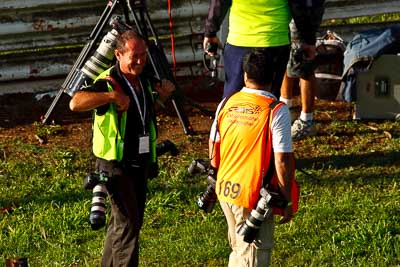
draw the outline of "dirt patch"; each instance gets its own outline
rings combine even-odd
[[[42,116],[46,113],[53,101],[52,97],[46,95],[39,99],[34,94],[14,94],[0,97],[0,137],[3,141],[18,138],[30,143],[37,143],[41,141],[36,137],[38,124],[40,125]],[[195,132],[195,136],[205,141],[201,143],[202,148],[195,148],[188,145],[186,149],[197,149],[206,150],[208,134],[212,121],[212,117],[206,111],[213,113],[222,95],[222,84],[214,84],[208,80],[206,80],[193,86],[195,81],[188,81],[183,87],[185,96],[193,102],[185,104],[184,111],[188,118]],[[81,148],[90,147],[91,137],[91,112],[79,113],[71,112],[68,107],[69,97],[66,95],[60,99],[48,121],[61,126],[61,130],[58,134],[49,136],[48,140],[43,140],[45,145],[61,145],[67,147],[79,147]],[[158,117],[159,141],[168,139],[176,143],[182,144],[185,143],[189,145],[190,141],[184,133],[182,126],[174,109],[170,102],[165,108],[159,112]],[[351,108],[350,104],[341,102],[325,100],[317,100],[316,105],[315,118],[317,122],[324,123],[334,120],[347,120],[351,119]],[[294,109],[295,113],[299,114],[301,108],[298,95],[294,100]]]

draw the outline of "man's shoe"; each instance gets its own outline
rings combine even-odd
[[[315,125],[313,121],[304,121],[300,119],[296,119],[291,127],[291,130],[292,140],[295,140],[294,141],[302,139],[309,136],[313,136],[316,135],[317,131]]]

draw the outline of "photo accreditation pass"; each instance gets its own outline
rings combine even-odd
[[[151,152],[150,151],[150,140],[149,135],[141,135],[139,139],[139,154],[143,154]]]

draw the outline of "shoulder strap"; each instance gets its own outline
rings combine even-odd
[[[218,123],[218,115],[219,113],[223,108],[230,97],[237,93],[238,92],[233,92],[222,100],[220,107],[217,114],[216,114],[215,118],[216,124],[216,128],[215,133],[213,139],[213,143],[211,153],[212,156],[214,152],[214,150],[215,142],[217,134],[218,128],[219,128]],[[211,159],[210,160],[211,162]]]
[[[218,126],[218,115],[219,113],[223,108],[229,99],[231,97],[238,92],[233,92],[223,99],[219,108],[218,112],[215,116],[216,124],[216,129],[214,139],[215,140],[217,132],[219,127]]]
[[[271,150],[270,160],[269,164],[268,169],[263,179],[263,184],[264,188],[267,184],[269,184],[273,176],[275,171],[274,160],[274,154],[272,148]],[[270,109],[270,112],[268,118],[268,127],[266,136],[268,139],[269,133],[271,130],[272,114],[277,107],[282,105],[279,104],[283,104],[283,102],[276,100],[269,105]]]

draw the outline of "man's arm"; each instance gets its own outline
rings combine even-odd
[[[291,192],[292,180],[294,173],[295,166],[294,165],[294,156],[293,152],[288,153],[278,152],[274,152],[275,163],[275,167],[279,184],[280,189],[285,198],[290,204],[292,200],[291,197]],[[285,209],[284,216],[279,223],[285,223],[290,221],[292,217],[292,208],[289,204]]]
[[[324,7],[325,0],[289,0],[290,10],[298,31],[299,39],[303,41],[306,44],[311,45],[315,45],[316,39],[316,34],[320,26],[324,12],[325,8]]]
[[[209,141],[209,151],[210,167],[211,165],[214,169],[218,169],[219,168],[220,160],[220,143],[218,142],[214,142],[214,140],[210,138]]]
[[[213,56],[215,52],[207,51],[207,47],[208,43],[216,43],[218,48],[222,48],[222,45],[216,34],[220,29],[220,27],[232,3],[232,0],[211,0],[210,3],[208,15],[205,22],[205,30],[203,43],[203,47],[205,51],[211,56]]]
[[[72,111],[88,111],[107,104],[112,103],[116,103],[118,111],[125,111],[128,109],[130,101],[128,96],[115,90],[109,92],[101,92],[79,91],[77,92],[70,101],[69,106]]]
[[[210,3],[208,15],[205,22],[205,37],[216,37],[216,33],[220,30],[220,26],[222,23],[232,3],[232,0],[210,0]]]

